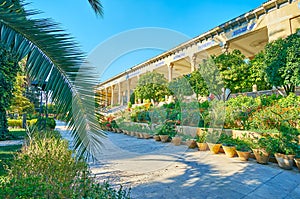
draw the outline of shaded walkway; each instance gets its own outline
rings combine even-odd
[[[92,171],[98,176],[99,180],[106,180],[108,177],[110,182],[116,185],[122,184],[126,187],[132,187],[132,194],[133,198],[188,198],[275,198],[300,198],[300,173],[296,168],[291,171],[282,170],[275,164],[271,163],[267,166],[258,164],[253,159],[248,162],[243,162],[236,158],[228,158],[223,154],[212,155],[210,152],[201,152],[189,149],[185,146],[175,146],[150,140],[139,139],[121,134],[112,133],[108,133],[108,139],[104,141],[104,147],[102,151],[99,151],[97,163],[91,164]]]

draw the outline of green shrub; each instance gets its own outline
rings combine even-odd
[[[117,190],[112,189],[108,183],[100,184],[95,182],[95,179],[91,177],[87,165],[84,161],[80,160],[74,158],[72,151],[68,149],[68,144],[66,141],[49,136],[44,136],[46,137],[32,139],[27,146],[23,147],[22,150],[12,162],[11,167],[8,171],[8,176],[0,181],[0,198],[81,198],[101,198],[105,199],[116,198],[130,198],[129,193],[121,188]]]
[[[8,126],[14,128],[22,128],[22,119],[8,119]],[[37,119],[32,119],[30,120],[26,120],[26,122],[27,126],[31,126],[37,123]]]
[[[229,99],[226,103],[226,117],[225,122],[226,128],[241,129],[248,129],[249,127],[249,118],[253,112],[257,109],[259,105],[255,98],[240,95],[239,97]]]
[[[45,129],[45,120],[46,122],[46,130],[51,130],[55,129],[56,125],[56,123],[54,119],[55,118],[38,118],[37,123],[37,125],[40,127],[38,128]]]
[[[283,108],[277,105],[276,105],[269,107],[265,107],[264,109],[256,111],[251,117],[251,123],[250,125],[252,129],[265,129],[263,130],[270,129],[278,129],[281,125],[283,121],[287,121],[290,125],[294,127],[298,127],[300,119],[299,120],[300,109],[298,108]]]

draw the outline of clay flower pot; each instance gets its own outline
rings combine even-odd
[[[188,147],[189,148],[196,148],[197,146],[196,141],[194,140],[186,140],[186,144]]]
[[[150,134],[146,133],[144,133],[143,136],[144,139],[149,139],[151,137]]]
[[[171,142],[176,146],[179,146],[181,144],[182,138],[177,136],[175,137],[173,137]]]
[[[208,144],[206,143],[201,143],[197,142],[198,150],[201,151],[206,151],[208,148]]]
[[[143,133],[138,133],[138,138],[143,139],[144,137]]]
[[[235,156],[236,152],[236,147],[234,146],[224,146],[223,144],[222,148],[223,148],[225,153],[227,157],[231,158]]]
[[[300,158],[294,158],[294,160],[300,172]]]
[[[160,136],[158,135],[154,135],[153,137],[155,140],[156,141],[161,141]]]
[[[131,131],[130,134],[130,136],[135,136],[135,132]]]
[[[213,154],[217,154],[218,153],[221,146],[221,144],[209,143],[207,143],[210,150]]]
[[[161,141],[163,142],[167,142],[169,138],[169,135],[159,135]]]
[[[290,170],[291,168],[292,170],[293,164],[293,160],[295,156],[296,155],[287,155],[279,153],[276,153],[274,154],[279,166],[280,167],[284,169]]]
[[[265,149],[261,148],[259,149],[252,149],[253,152],[255,156],[257,162],[261,164],[268,164],[268,163],[270,156],[270,155]]]
[[[251,153],[250,151],[236,151],[240,160],[244,161],[248,161],[249,158]]]

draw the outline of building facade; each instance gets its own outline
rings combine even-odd
[[[211,55],[218,55],[224,52],[230,52],[235,49],[240,50],[244,55],[250,59],[263,49],[267,43],[275,40],[279,38],[284,38],[291,34],[295,33],[300,26],[300,0],[270,0],[259,7],[248,12],[208,31],[180,45],[142,63],[103,82],[97,87],[96,92],[102,97],[101,101],[105,101],[105,105],[124,105],[129,101],[131,93],[133,92],[141,75],[149,71],[155,71],[164,75],[169,81],[175,78],[192,72],[197,69],[198,61],[206,58]]]

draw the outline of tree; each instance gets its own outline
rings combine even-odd
[[[95,113],[91,111],[94,107],[94,93],[90,88],[94,87],[97,81],[97,77],[91,73],[85,72],[93,69],[84,62],[84,55],[78,48],[78,46],[74,40],[54,23],[48,19],[34,19],[33,16],[39,12],[33,11],[26,11],[23,5],[17,0],[0,0],[0,32],[1,34],[0,41],[5,44],[5,48],[15,55],[17,62],[5,66],[13,70],[14,64],[21,60],[27,55],[26,72],[32,80],[38,80],[43,83],[47,78],[49,82],[46,87],[46,91],[52,91],[52,96],[53,100],[57,106],[58,111],[65,114],[65,119],[68,123],[75,143],[74,146],[79,155],[89,155],[100,147],[98,137],[104,135],[98,126],[98,122],[95,117]],[[98,16],[102,13],[101,5],[98,0],[89,0],[89,1]],[[80,85],[76,84],[76,78],[80,80]],[[79,69],[83,66],[84,70]],[[2,74],[2,80],[4,79]]]
[[[281,38],[266,45],[265,50],[265,69],[267,80],[271,85],[278,87],[283,87],[287,95],[292,92],[295,92],[295,87],[300,85],[300,35],[296,33],[289,36],[285,39],[281,39]]]
[[[18,74],[15,81],[13,96],[11,100],[11,104],[9,108],[9,112],[12,113],[18,113],[16,114],[21,115],[24,113],[31,113],[34,111],[34,107],[33,103],[30,102],[29,99],[24,96],[26,88],[25,87],[25,80],[26,76],[25,76]]]
[[[188,80],[190,78],[187,76],[183,76],[178,78],[177,78],[169,82],[168,88],[170,89],[171,93],[172,94],[176,96],[177,98],[182,99],[184,95],[185,96],[188,96],[193,95],[193,91],[190,84]]]
[[[6,112],[10,105],[12,97],[13,97],[13,91],[15,79],[19,70],[19,67],[18,62],[16,56],[12,53],[11,52],[8,46],[5,46],[1,41],[0,43],[0,94],[1,92],[0,99],[0,140],[4,140],[8,138],[10,136],[9,133],[8,128],[7,117]]]
[[[202,96],[208,96],[209,92],[208,91],[207,85],[199,70],[196,70],[192,72],[188,79],[189,83],[191,86],[196,95],[196,96],[198,100],[199,95]]]
[[[249,78],[252,85],[256,84],[259,91],[260,90],[267,90],[272,88],[272,86],[266,81],[265,76],[265,66],[264,61],[265,63],[265,57],[263,52],[259,52],[250,62],[250,74]]]
[[[213,58],[213,60],[218,68],[220,72],[221,78],[223,79],[225,88],[229,88],[233,93],[251,91],[252,86],[249,78],[250,74],[250,68],[249,64],[245,61],[245,56],[238,50],[233,50],[232,52],[228,53],[224,53],[218,56]]]
[[[170,94],[169,90],[167,86],[167,80],[164,76],[163,74],[160,74],[156,72],[147,72],[139,78],[135,91],[135,96],[139,99],[152,99],[157,102],[161,99]]]

